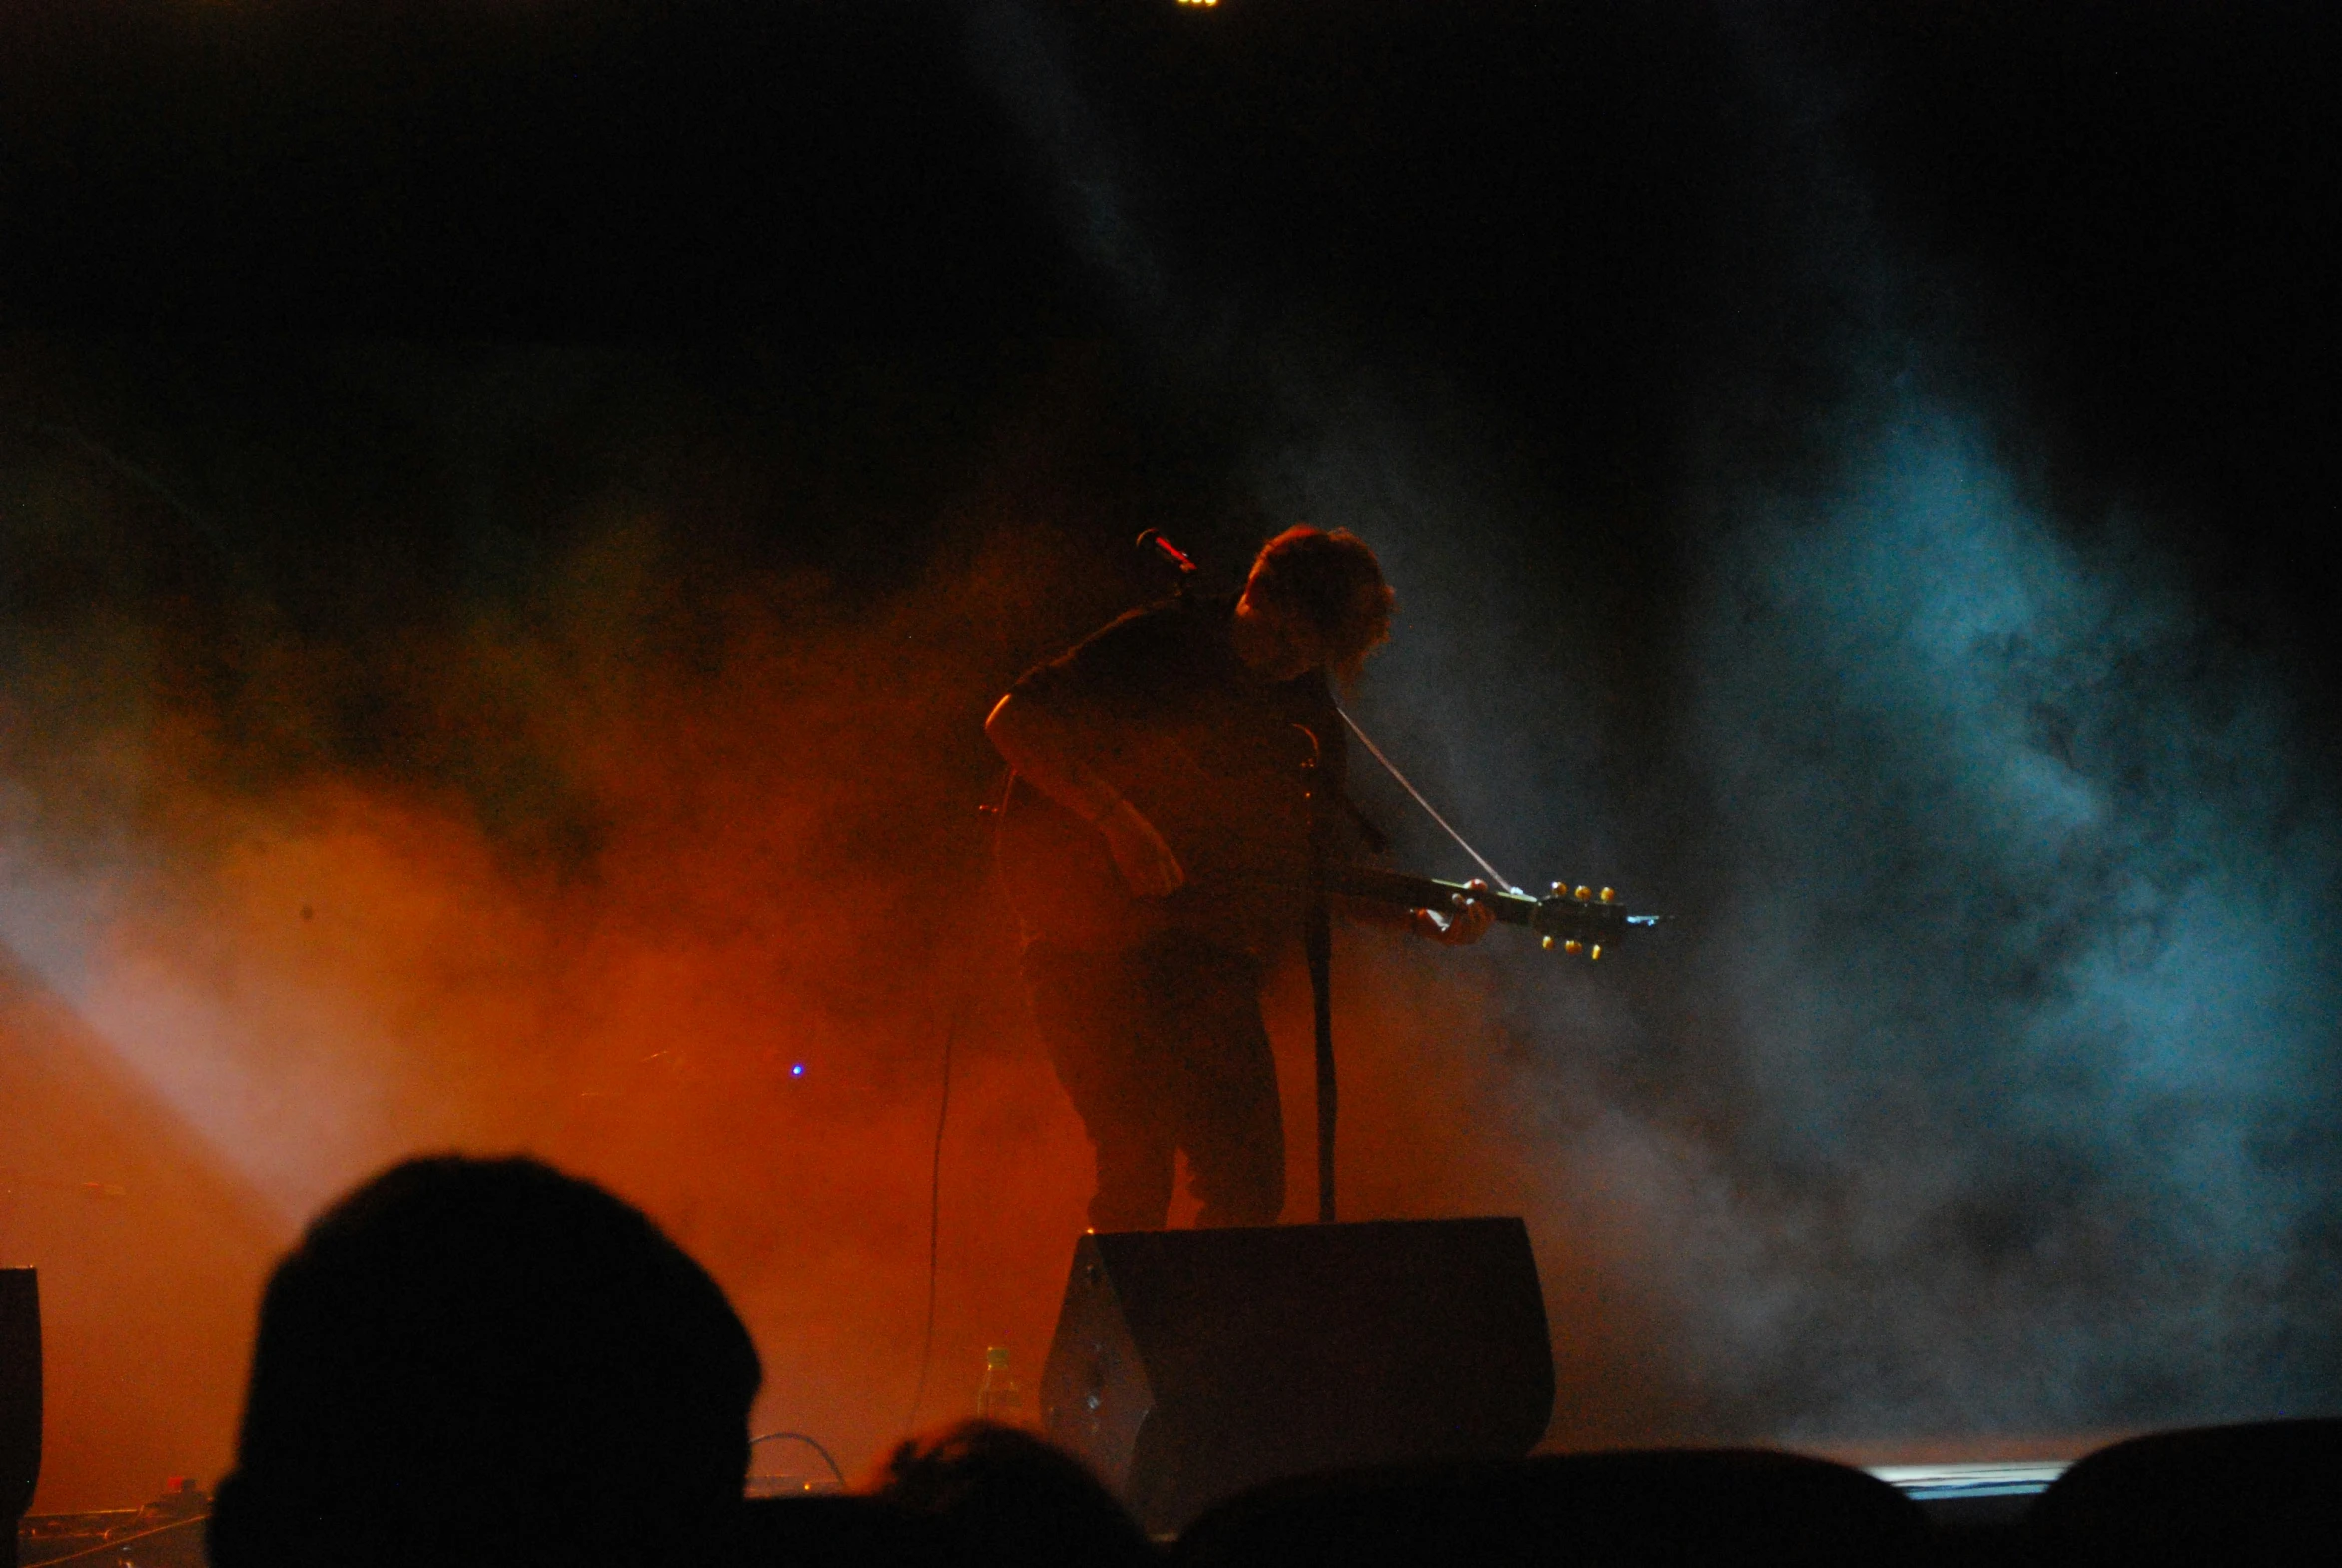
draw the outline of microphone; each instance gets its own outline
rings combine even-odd
[[[1149,528],[1139,534],[1134,546],[1143,550],[1152,548],[1164,558],[1176,567],[1182,576],[1193,573],[1197,570],[1195,563],[1158,530]]]

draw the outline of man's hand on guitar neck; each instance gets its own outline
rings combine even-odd
[[[1442,945],[1463,946],[1478,942],[1492,926],[1494,919],[1492,908],[1480,901],[1459,894],[1451,896],[1452,910],[1444,915],[1437,911],[1419,908],[1409,912],[1410,926],[1417,934]],[[1488,885],[1484,879],[1474,879],[1467,886],[1485,892]]]

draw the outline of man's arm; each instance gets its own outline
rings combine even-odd
[[[1144,897],[1166,896],[1185,881],[1183,867],[1153,824],[1083,758],[1080,740],[1074,729],[1029,697],[1021,700],[1013,694],[1002,698],[985,721],[985,733],[1005,760],[1034,787],[1096,828],[1106,839],[1118,867],[1134,894]]]

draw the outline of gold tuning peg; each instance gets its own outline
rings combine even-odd
[[[1614,902],[1616,894],[1613,888],[1605,886],[1598,891],[1599,902],[1606,904]]]
[[[1591,889],[1586,885],[1578,885],[1574,890],[1572,896],[1576,901],[1585,902],[1591,898]]]
[[[1577,939],[1568,939],[1563,945],[1564,952],[1572,956],[1577,955],[1584,945]]]
[[[1552,895],[1557,896],[1563,895],[1567,890],[1567,884],[1561,881],[1553,881],[1550,886]]]
[[[1538,945],[1543,948],[1549,953],[1553,951],[1553,939],[1548,937]]]
[[[1592,946],[1588,954],[1589,961],[1598,961],[1602,953],[1602,946],[1598,943]]]

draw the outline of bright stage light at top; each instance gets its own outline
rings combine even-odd
[[[1176,0],[1181,7],[1195,8],[1211,8],[1217,6],[1218,0]]]

